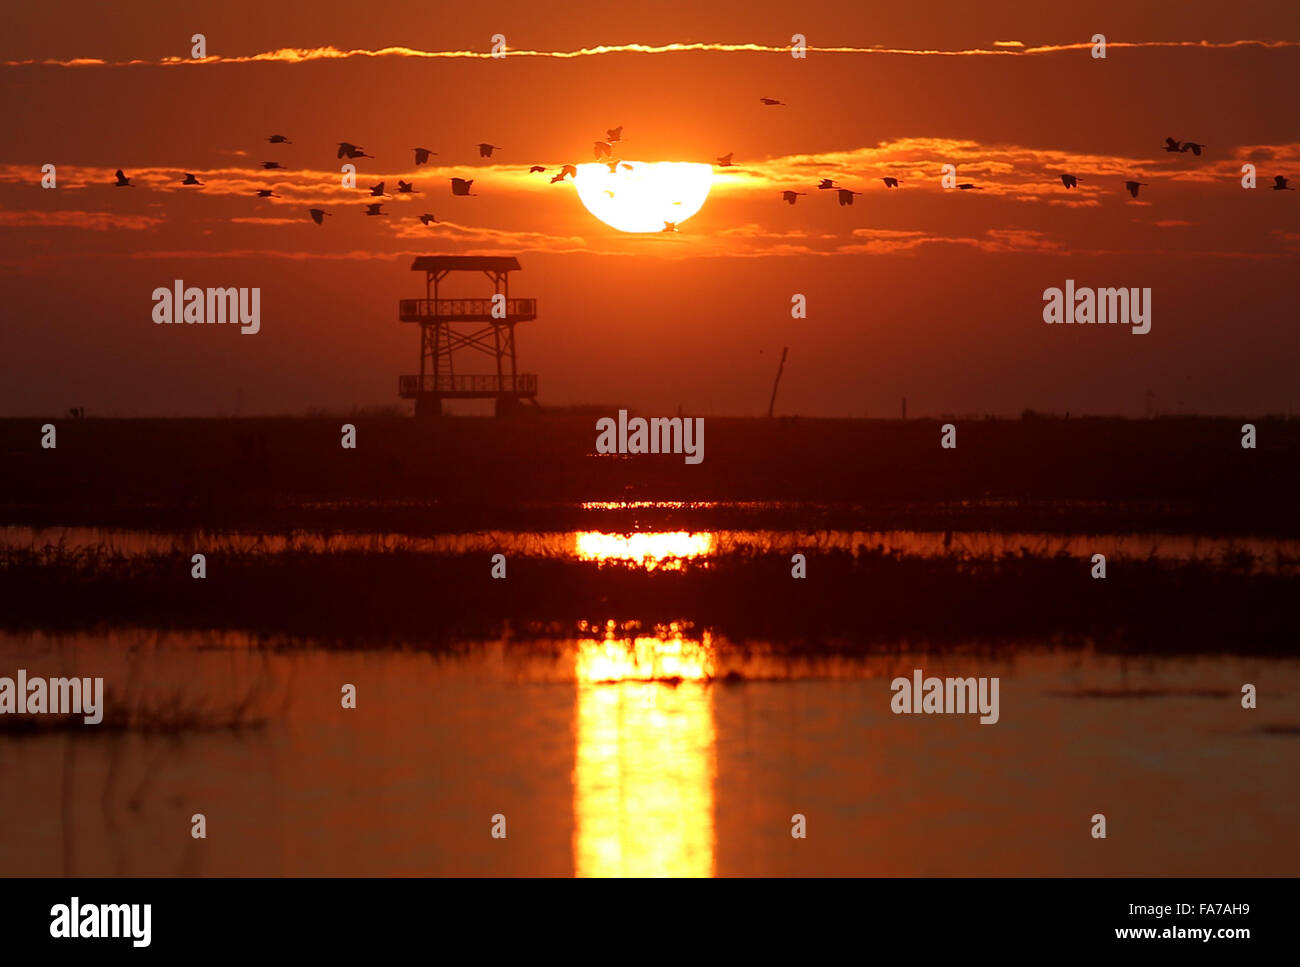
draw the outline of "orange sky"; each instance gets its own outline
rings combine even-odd
[[[452,9],[391,3],[195,4],[124,16],[98,4],[57,3],[16,10],[0,42],[0,99],[9,125],[0,156],[0,415],[37,415],[82,405],[93,415],[261,413],[396,403],[396,375],[416,369],[416,331],[396,321],[396,299],[422,295],[422,280],[408,270],[411,254],[518,254],[524,267],[511,292],[540,298],[539,319],[519,330],[521,369],[539,374],[542,404],[601,402],[715,415],[762,413],[782,345],[791,347],[778,410],[813,415],[895,416],[903,394],[912,413],[1018,413],[1022,408],[1140,414],[1150,389],[1157,410],[1253,413],[1291,409],[1300,342],[1294,334],[1300,193],[1268,191],[1274,173],[1300,179],[1300,125],[1289,92],[1300,72],[1300,7],[1290,3],[1093,3],[1058,12],[1033,3],[903,5],[884,13],[856,4],[759,3],[631,10],[620,4],[475,4]],[[590,160],[591,140],[622,123],[631,160],[707,161],[734,151],[703,210],[673,235],[625,236],[588,215],[569,184],[553,186],[526,167]],[[261,287],[261,333],[153,326],[151,292],[179,277],[189,285]],[[1042,291],[1071,277],[1081,285],[1151,287],[1152,333],[1044,325]],[[513,49],[562,53],[609,44],[786,44],[797,31],[813,46],[859,48],[841,53],[686,51],[485,58],[420,55],[486,49],[499,32]],[[337,141],[365,145],[357,184],[414,179],[419,195],[389,201],[390,219],[364,219],[361,195],[338,187]],[[198,31],[218,62],[286,49],[405,50],[385,56],[170,65]],[[849,209],[811,187],[822,176],[866,193]],[[984,192],[943,191],[938,178],[945,162]],[[1085,43],[1097,32],[1113,44],[1105,61],[1081,49],[1023,51]],[[1168,135],[1207,144],[1203,158],[1160,150]],[[452,198],[450,176],[474,177],[478,198]],[[408,148],[419,143],[439,152],[435,165],[415,169]],[[1259,165],[1260,189],[1240,188],[1241,163]],[[43,163],[58,165],[59,189],[37,187]],[[790,319],[790,296],[808,296],[809,319]],[[207,187],[181,192],[180,171],[196,172]],[[504,146],[489,163],[473,149],[479,140]],[[313,205],[336,213],[318,228],[305,215]],[[792,208],[779,200],[783,188],[811,191]],[[1121,190],[1127,177],[1148,183],[1136,201]],[[1080,188],[1066,193],[1057,172],[1079,174]],[[119,165],[139,188],[110,186]],[[428,210],[444,223],[428,229],[412,217]],[[105,65],[17,64],[89,58]],[[758,95],[779,96],[789,107],[763,108]],[[281,199],[254,199],[259,186],[274,186]],[[887,173],[905,182],[893,193],[878,181]],[[295,144],[267,145],[277,131]],[[273,158],[289,170],[260,171]]]

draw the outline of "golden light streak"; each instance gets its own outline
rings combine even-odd
[[[394,57],[429,59],[494,59],[489,50],[425,50],[401,46],[343,49],[323,45],[316,48],[284,48],[247,55],[225,56],[214,55],[204,58],[170,57],[151,60],[139,59],[116,61],[88,57],[15,60],[4,62],[4,66],[120,67],[135,66],[197,66],[221,64],[275,63],[296,64],[322,60]],[[747,43],[694,42],[656,45],[638,44],[602,45],[571,50],[506,50],[507,57],[569,59],[618,54],[656,54],[698,52],[719,53],[761,53],[788,54],[792,47]],[[1010,48],[995,40],[993,47],[951,49],[836,46],[832,47],[805,46],[807,52],[839,54],[945,57],[1016,56],[1048,54],[1090,49],[1093,44],[1085,42]],[[1300,41],[1269,41],[1242,39],[1229,41],[1107,41],[1108,48],[1234,49],[1239,48],[1279,49],[1300,46]]]
[[[708,532],[673,532],[614,534],[591,531],[574,533],[575,553],[579,560],[622,564],[652,570],[659,568],[672,570],[681,569],[685,561],[707,556],[713,552],[715,545],[715,536]]]
[[[576,748],[574,778],[574,869],[577,876],[713,876],[715,871],[714,788],[716,777],[716,738],[710,687],[704,682],[712,670],[712,647],[708,640],[691,641],[670,630],[665,636],[580,641],[575,659],[576,697]],[[662,671],[671,671],[675,688],[652,679]]]

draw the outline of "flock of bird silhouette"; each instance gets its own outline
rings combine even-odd
[[[632,166],[615,157],[615,146],[624,142],[622,125],[606,130],[606,138],[592,142],[596,161],[604,161],[613,174],[619,169],[632,170]],[[822,178],[816,187],[820,191],[836,191],[840,207],[853,205],[855,196],[863,193],[838,185],[834,180]],[[1199,158],[1206,146],[1202,143],[1166,137],[1164,151],[1170,153],[1192,153]],[[361,147],[349,142],[338,142],[336,158],[341,159],[374,158]],[[452,196],[475,196],[471,189],[475,180],[454,177],[450,179]],[[566,177],[577,178],[576,164],[565,164],[550,180],[551,184],[562,183]],[[426,164],[438,153],[423,147],[414,147],[415,166]],[[382,201],[364,204],[365,216],[386,216]],[[491,158],[494,151],[503,150],[501,146],[484,142],[477,145],[480,158]],[[1083,179],[1067,172],[1058,175],[1065,189],[1074,189]],[[1272,190],[1296,190],[1285,175],[1275,175]],[[783,189],[781,199],[792,206],[807,192]],[[1125,190],[1134,198],[1138,197],[1139,189],[1149,184],[1135,180],[1125,180]],[[310,208],[307,215],[318,225],[333,214],[317,208]],[[203,187],[204,183],[191,173],[183,173],[182,187]],[[389,198],[383,180],[370,188],[370,197]],[[116,187],[135,187],[121,168],[116,173]],[[734,152],[716,158],[717,167],[734,167]],[[897,189],[904,183],[896,177],[887,176],[880,179],[887,189]],[[398,179],[398,194],[415,194],[413,183]],[[291,140],[280,134],[274,134],[265,139],[271,144],[293,144]],[[433,214],[424,213],[415,217],[426,226],[440,223]],[[788,106],[780,100],[765,96],[758,99],[767,107]],[[265,170],[286,170],[278,161],[263,161],[260,166]],[[254,194],[260,198],[281,198],[270,189],[255,189]],[[985,189],[972,183],[960,183],[955,188],[964,191]],[[545,165],[532,165],[528,170],[530,174],[549,171]],[[676,224],[665,221],[663,232],[676,232]]]

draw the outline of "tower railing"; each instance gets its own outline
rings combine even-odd
[[[424,393],[479,395],[499,395],[534,396],[537,391],[537,374],[459,374],[455,375],[413,374],[399,376],[399,395],[404,398],[412,398]]]
[[[498,320],[492,318],[493,300],[489,299],[409,299],[399,300],[399,320],[405,322],[460,321],[516,322],[536,319],[537,300],[532,298],[505,299],[506,318]]]

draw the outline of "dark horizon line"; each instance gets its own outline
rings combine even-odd
[[[1077,420],[1143,422],[1158,420],[1234,420],[1284,422],[1299,418],[1288,411],[1246,412],[1155,412],[1145,415],[1024,409],[1017,413],[987,412],[939,412],[903,416],[777,414],[773,416],[726,413],[704,413],[687,409],[672,412],[634,407],[624,404],[573,404],[565,406],[544,407],[507,418],[496,417],[491,413],[445,413],[431,421],[475,419],[509,422],[616,414],[623,409],[631,416],[658,417],[701,417],[715,420],[760,422],[801,421],[839,421],[899,423],[951,420],[990,422],[1022,422],[1036,420],[1072,421]],[[321,407],[293,412],[175,415],[148,414],[127,416],[86,414],[0,415],[0,423],[67,421],[83,422],[178,421],[331,420],[340,418],[415,421],[416,417],[399,404],[338,409]]]

